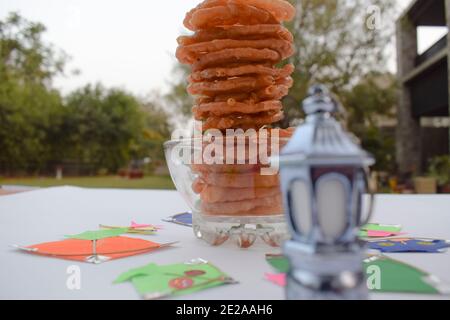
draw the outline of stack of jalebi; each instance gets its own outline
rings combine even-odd
[[[258,129],[280,121],[283,117],[281,98],[287,95],[293,81],[290,76],[294,70],[294,66],[290,64],[280,67],[275,66],[294,53],[292,34],[281,23],[290,20],[295,16],[295,8],[285,0],[206,0],[188,13],[183,24],[195,33],[190,36],[183,36],[178,39],[179,46],[176,55],[180,62],[191,66],[193,72],[189,77],[188,92],[195,97],[196,104],[192,109],[195,119],[203,122],[203,130],[216,129],[224,131],[228,129]],[[256,164],[233,164],[193,165],[192,169],[200,175],[192,188],[201,196],[203,213],[213,215],[266,215],[282,212],[278,176],[260,176],[262,164]],[[285,139],[293,133],[290,129],[280,132],[283,139],[278,142],[278,148],[286,143]]]
[[[244,152],[244,164],[227,164],[224,160],[222,164],[193,164],[192,169],[198,176],[193,185],[193,190],[200,195],[202,212],[207,215],[244,216],[250,216],[277,215],[283,212],[278,172],[276,167],[271,167],[272,163],[268,163],[268,158],[283,147],[293,133],[292,129],[279,130],[280,138],[272,141],[270,137],[262,138],[257,135],[258,143],[267,144],[267,148],[261,156],[251,143],[251,139],[247,139],[240,145],[236,142],[231,147],[219,142],[216,146],[224,148],[223,159],[227,157],[230,149],[235,156],[239,151],[240,146]],[[268,175],[261,175],[262,169],[268,170]],[[212,141],[209,145],[216,143]],[[262,159],[265,155],[267,159]]]

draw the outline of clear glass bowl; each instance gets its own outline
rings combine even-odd
[[[165,153],[171,176],[177,189],[191,208],[193,215],[193,229],[196,237],[216,246],[221,245],[229,239],[242,248],[249,248],[258,239],[271,246],[276,247],[280,246],[289,236],[284,217],[281,194],[279,184],[278,168],[273,166],[273,161],[278,155],[279,150],[287,143],[288,138],[281,138],[272,141],[267,137],[256,142],[257,151],[252,137],[228,145],[225,139],[207,142],[202,138],[194,138],[168,141],[164,145]],[[259,147],[262,143],[266,143],[266,149]],[[232,158],[232,162],[227,162],[228,157]],[[241,158],[241,162],[236,161]]]

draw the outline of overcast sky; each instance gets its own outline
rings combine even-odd
[[[0,0],[0,19],[4,18],[8,12],[16,11],[29,20],[42,22],[48,29],[45,35],[45,40],[64,50],[72,59],[68,66],[68,70],[77,69],[81,71],[80,75],[56,79],[55,85],[66,93],[87,83],[100,82],[107,86],[122,87],[142,96],[154,89],[166,90],[171,73],[171,69],[174,63],[174,53],[177,45],[176,40],[180,33],[187,31],[181,26],[185,13],[201,0],[165,0],[161,1],[147,0],[7,0]],[[421,33],[421,45],[422,49],[442,33],[425,32],[425,36]],[[397,0],[402,8],[406,7],[411,0]],[[392,70],[395,65],[392,60]]]

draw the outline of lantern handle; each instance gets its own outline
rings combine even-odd
[[[370,222],[371,217],[372,218],[375,200],[375,196],[374,192],[371,187],[369,179],[369,172],[368,168],[363,168],[364,172],[364,178],[370,198],[370,202],[367,216],[364,222],[362,222],[361,226],[363,226]]]

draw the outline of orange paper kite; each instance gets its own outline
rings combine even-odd
[[[150,252],[154,250],[172,245],[174,243],[165,244],[161,244],[146,240],[121,236],[106,238],[93,241],[78,239],[67,239],[60,241],[43,243],[24,247],[17,247],[20,249],[35,254],[71,260],[94,263],[96,264],[110,260],[122,258]]]

